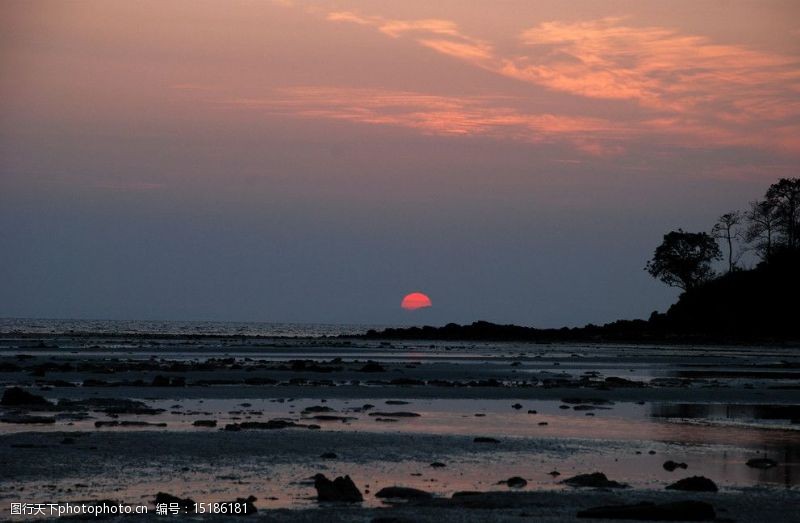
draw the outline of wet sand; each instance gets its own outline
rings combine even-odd
[[[390,515],[415,521],[452,520],[520,520],[521,513],[546,521],[573,521],[579,511],[595,506],[643,501],[704,500],[713,506],[719,519],[793,521],[800,502],[800,349],[792,347],[657,347],[600,345],[474,344],[302,339],[77,336],[5,337],[0,338],[0,380],[5,387],[17,386],[48,399],[53,405],[37,408],[2,407],[0,429],[0,508],[7,519],[11,502],[64,502],[105,500],[153,506],[157,491],[208,503],[255,495],[259,519],[281,521],[366,521]],[[365,497],[357,506],[317,503],[312,477],[319,472],[330,478],[349,475]],[[566,477],[597,471],[631,486],[621,491],[570,487],[560,482]],[[434,499],[395,505],[373,496],[379,489],[397,484],[433,493]],[[669,491],[667,484],[696,474],[712,479],[720,489],[717,493]],[[766,470],[747,465],[748,460],[765,457],[776,464]],[[463,491],[494,492],[468,502],[454,494]],[[499,482],[516,475],[528,482],[517,490]],[[688,465],[669,472],[662,465],[669,460]],[[19,423],[26,416],[45,418],[48,423]],[[140,402],[140,409],[120,408],[126,399]],[[497,443],[475,443],[476,436],[494,438]],[[199,420],[216,423],[214,427],[194,425]]]

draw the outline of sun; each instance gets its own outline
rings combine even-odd
[[[414,310],[431,307],[432,305],[431,299],[425,294],[420,292],[414,292],[406,295],[402,300],[401,307],[406,310]]]

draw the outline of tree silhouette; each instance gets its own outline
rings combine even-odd
[[[718,219],[717,223],[713,226],[711,233],[713,237],[726,243],[727,247],[728,268],[728,272],[732,272],[735,268],[741,253],[737,254],[734,259],[734,252],[733,241],[741,238],[741,232],[737,226],[742,222],[742,213],[738,210],[721,215]]]
[[[713,237],[706,233],[690,233],[679,229],[665,234],[662,243],[657,247],[651,260],[647,263],[645,270],[668,285],[679,287],[686,291],[693,289],[714,277],[714,272],[711,266],[711,262],[722,258],[719,247]]]
[[[790,250],[800,249],[800,178],[784,178],[769,187],[766,194],[766,200],[774,207],[777,220],[777,229],[781,232],[783,245]]]
[[[768,199],[761,201],[754,201],[750,203],[750,209],[746,212],[745,217],[748,223],[744,238],[747,243],[752,244],[755,250],[764,261],[769,261],[773,248],[773,241],[778,225],[778,218],[775,207]]]

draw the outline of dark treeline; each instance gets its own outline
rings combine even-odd
[[[751,202],[748,209],[723,213],[708,232],[688,232],[680,229],[666,233],[645,268],[654,278],[684,290],[677,301],[665,313],[653,312],[647,320],[621,320],[600,326],[591,325],[575,328],[545,329],[477,322],[470,325],[449,324],[443,327],[416,327],[368,332],[366,336],[372,338],[452,340],[589,341],[595,340],[644,342],[649,341],[716,342],[775,341],[800,340],[800,204],[800,178],[782,179],[770,186],[762,199]]]

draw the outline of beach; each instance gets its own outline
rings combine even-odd
[[[598,344],[472,343],[286,337],[96,334],[8,334],[0,338],[0,378],[7,390],[16,386],[48,402],[34,407],[3,405],[0,428],[0,462],[4,471],[0,484],[3,518],[30,519],[36,516],[11,514],[11,503],[107,502],[148,506],[152,518],[158,492],[201,503],[218,503],[254,497],[255,517],[267,521],[371,521],[391,517],[401,521],[517,521],[526,516],[542,521],[571,521],[592,507],[696,501],[712,506],[717,519],[793,521],[800,498],[800,357],[792,346],[649,346]],[[349,476],[364,498],[360,503],[319,502],[313,479],[319,473],[330,479]],[[696,475],[711,479],[718,492],[665,489],[674,482]],[[563,482],[572,477],[601,471],[610,483],[581,487]],[[382,488],[409,487],[429,495],[401,499],[375,496]],[[184,514],[196,518],[225,518],[214,514]]]

